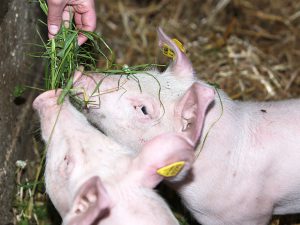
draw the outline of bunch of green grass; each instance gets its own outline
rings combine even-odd
[[[51,40],[44,41],[41,34],[37,31],[41,39],[42,44],[34,44],[42,49],[42,51],[30,54],[30,56],[45,59],[45,89],[21,85],[17,85],[12,93],[16,97],[20,97],[28,88],[40,91],[55,89],[59,88],[63,90],[58,100],[59,105],[63,102],[65,96],[69,94],[73,85],[73,75],[80,66],[84,67],[85,72],[89,73],[92,72],[101,73],[107,75],[125,75],[130,79],[136,80],[142,92],[137,75],[135,74],[142,73],[147,74],[153,77],[156,81],[160,85],[157,79],[147,71],[149,68],[165,66],[166,65],[148,64],[136,65],[132,66],[116,64],[114,52],[100,35],[94,32],[90,32],[77,29],[72,20],[70,22],[62,24],[61,28],[57,35]],[[48,12],[48,7],[45,0],[38,0],[41,9],[47,16]],[[87,36],[87,42],[81,46],[78,45],[77,41],[79,34]],[[103,67],[100,67],[96,64],[100,61],[105,62]],[[47,26],[47,24],[40,20],[41,23]]]
[[[52,39],[45,42],[41,36],[42,43],[39,47],[43,47],[44,51],[42,54],[34,54],[32,56],[46,58],[45,80],[45,88],[46,90],[62,88],[63,89],[62,93],[57,103],[62,103],[66,95],[68,94],[72,87],[73,81],[73,75],[75,71],[80,66],[84,66],[85,70],[94,71],[96,70],[98,60],[102,57],[106,62],[106,66],[103,70],[110,69],[114,61],[114,53],[101,36],[94,32],[89,32],[77,29],[72,21],[62,24],[61,28],[57,35]],[[85,35],[88,39],[87,43],[81,46],[78,45],[78,38],[79,34]],[[38,0],[41,8],[47,16],[48,8],[45,0]]]
[[[85,71],[94,72],[100,72],[109,75],[113,75],[124,74],[138,81],[138,80],[134,75],[142,72],[153,66],[160,66],[162,65],[150,64],[146,64],[133,66],[121,65],[115,63],[115,55],[113,51],[101,36],[94,32],[90,32],[77,29],[72,21],[62,24],[61,28],[57,35],[52,40],[44,41],[39,32],[42,41],[42,45],[37,45],[45,50],[42,53],[30,54],[35,57],[41,57],[46,60],[45,79],[45,88],[46,90],[62,88],[63,89],[62,93],[57,102],[61,104],[66,96],[72,88],[73,82],[73,73],[81,66],[83,66]],[[45,0],[38,0],[40,7],[47,16],[48,13],[48,7]],[[80,47],[77,42],[79,34],[81,34],[87,37],[87,42]],[[104,61],[105,66],[99,68],[96,64],[100,61]],[[21,88],[14,90],[18,94],[24,90]],[[45,25],[45,22],[40,21]]]

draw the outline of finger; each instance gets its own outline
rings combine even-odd
[[[58,32],[59,31],[62,19],[62,13],[65,5],[65,1],[59,1],[61,2],[55,1],[49,1],[48,8],[48,17],[47,21],[48,25],[48,34],[49,38],[53,38]]]
[[[78,45],[80,46],[86,42],[88,38],[83,34],[81,32],[78,37]]]
[[[86,31],[94,31],[96,27],[96,15],[94,2],[93,0],[88,2],[90,4],[86,5],[86,10],[80,13],[77,13],[75,16],[75,23],[77,28]],[[87,39],[83,34],[80,34],[78,38],[78,44],[80,45],[84,43]]]
[[[96,27],[96,14],[94,10],[93,10],[86,13],[82,14],[81,19],[82,22],[80,30],[81,29],[85,31],[94,31]],[[80,34],[78,40],[79,45],[80,45],[86,41],[88,39],[82,34]]]
[[[81,29],[87,31],[94,31],[96,27],[96,14],[95,10],[94,1],[91,1],[89,6],[88,7],[87,5],[88,9],[86,12],[82,13],[81,18],[82,25]]]
[[[82,24],[82,15],[77,13],[76,15],[75,13],[74,19],[76,26],[77,29],[82,30],[83,25]],[[81,33],[79,33],[78,38],[78,45],[81,45],[87,41],[87,37]]]
[[[64,25],[67,28],[71,27],[70,26],[70,22],[73,16],[73,7],[68,6],[67,5],[64,9],[62,16],[62,21],[63,19]]]
[[[73,81],[73,83],[76,83],[80,78],[81,77],[84,70],[84,68],[81,64],[81,66],[79,66],[78,70],[77,68],[74,74]]]
[[[74,19],[74,23],[75,21],[76,28],[81,30],[82,28],[82,14],[75,12]]]

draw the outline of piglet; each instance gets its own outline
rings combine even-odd
[[[174,132],[183,136],[191,141],[195,146],[195,161],[186,180],[170,186],[178,191],[187,207],[202,225],[266,225],[273,214],[286,214],[300,212],[300,99],[274,102],[247,102],[233,101],[222,91],[215,88],[196,78],[192,65],[186,56],[179,48],[160,28],[158,34],[160,47],[172,49],[175,56],[167,70],[161,73],[156,70],[142,72],[133,76],[123,75],[89,74],[81,76],[79,72],[75,73],[77,93],[80,98],[84,92],[88,101],[84,112],[88,119],[110,137],[127,147],[136,154],[143,149],[144,143],[156,136],[168,132]]]
[[[45,174],[46,190],[51,200],[63,219],[63,224],[70,225],[87,225],[91,224],[112,225],[130,225],[134,224],[145,225],[178,225],[177,221],[164,201],[153,189],[164,177],[158,171],[173,163],[179,161],[184,164],[183,169],[179,170],[178,177],[172,179],[182,179],[190,167],[193,159],[193,146],[191,142],[179,134],[166,134],[155,138],[145,144],[142,151],[137,156],[133,156],[129,150],[113,141],[88,123],[85,117],[72,106],[67,98],[61,106],[56,103],[61,91],[52,90],[42,94],[35,99],[33,106],[39,114],[41,124],[42,136],[47,144],[47,152]],[[160,145],[163,139],[164,144]]]

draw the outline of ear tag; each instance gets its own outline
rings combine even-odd
[[[165,44],[164,43],[162,50],[164,55],[168,57],[173,59],[174,61],[175,57],[175,54],[173,50],[171,49],[169,45]],[[179,40],[174,38],[173,40],[172,38],[172,40],[183,53],[187,52],[186,51],[183,45]]]
[[[167,177],[173,177],[177,175],[182,169],[184,167],[185,163],[184,161],[179,161],[177,162],[176,162],[161,168],[157,170],[157,173],[162,176]]]

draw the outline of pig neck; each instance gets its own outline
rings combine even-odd
[[[298,125],[300,121],[299,116],[299,111],[294,109],[300,102],[299,100],[294,100],[266,102],[247,102],[233,101],[224,93],[220,90],[220,94],[223,105],[223,113],[220,120],[210,129],[211,124],[215,122],[221,113],[221,107],[220,100],[216,97],[214,103],[207,112],[201,138],[197,150],[202,150],[194,164],[202,164],[204,160],[216,164],[217,162],[219,169],[222,165],[224,170],[230,168],[231,172],[236,171],[238,166],[238,171],[242,169],[247,170],[245,163],[249,165],[252,159],[251,167],[251,171],[271,171],[272,168],[284,163],[283,159],[279,160],[273,159],[275,163],[270,163],[271,159],[282,154],[287,151],[290,155],[294,153],[294,158],[300,157],[299,150],[299,134],[300,130]],[[254,163],[260,160],[267,166],[261,165],[261,169]],[[207,138],[202,149],[200,149],[204,140],[206,133]]]
[[[170,184],[179,193],[186,205],[197,219],[201,218],[203,211],[209,217],[215,218],[214,215],[221,215],[225,212],[224,208],[230,208],[231,204],[225,205],[224,196],[231,196],[232,192],[232,183],[236,184],[236,180],[232,179],[234,173],[239,170],[240,163],[239,161],[243,156],[245,148],[241,147],[245,145],[246,140],[244,132],[247,118],[247,113],[243,111],[243,107],[241,107],[240,102],[230,100],[226,94],[219,90],[220,95],[223,106],[223,112],[221,117],[210,130],[210,126],[217,120],[221,113],[221,107],[220,100],[217,95],[207,112],[200,140],[196,150],[197,152],[201,147],[206,134],[208,133],[205,143],[199,155],[195,160],[193,165],[187,178],[180,183]],[[238,173],[238,178],[241,183],[243,178],[242,173]],[[211,221],[205,224],[219,224],[215,221]],[[193,193],[197,193],[196,197]]]
[[[232,152],[236,149],[238,149],[239,144],[242,144],[245,134],[242,132],[245,128],[241,126],[246,126],[246,121],[247,113],[243,109],[240,102],[231,100],[222,90],[216,90],[219,92],[217,93],[215,99],[209,107],[206,115],[199,143],[196,149],[196,159],[195,163],[200,163],[201,159],[200,155],[205,155],[209,156],[211,160],[220,160],[224,161],[224,155],[228,154],[228,151]]]
[[[299,100],[289,100],[290,103],[276,102],[243,102],[231,100],[223,91],[219,90],[221,100],[216,96],[214,101],[210,108],[208,109],[197,150],[201,152],[195,162],[201,164],[205,161],[210,160],[225,168],[236,167],[242,163],[240,159],[246,160],[245,157],[253,157],[252,153],[257,156],[258,155],[262,156],[266,154],[274,155],[280,151],[280,139],[288,139],[297,140],[299,131],[296,124],[299,124],[297,118],[299,118],[297,111],[293,110],[293,106],[300,102]],[[222,102],[223,108],[223,114],[221,105],[220,101]],[[212,128],[210,128],[213,123],[215,123]],[[290,148],[295,149],[292,145]],[[204,143],[206,134],[207,137]],[[277,145],[273,143],[279,143]]]
[[[186,180],[173,186],[180,194],[183,200],[197,219],[206,218],[207,223],[200,221],[204,224],[241,224],[240,222],[229,223],[235,215],[243,215],[249,213],[250,217],[257,214],[257,199],[265,199],[259,203],[260,209],[259,213],[269,215],[273,211],[278,214],[282,214],[299,212],[300,205],[299,198],[294,200],[294,205],[289,201],[285,202],[284,199],[292,199],[299,194],[300,178],[299,171],[300,169],[299,141],[299,111],[295,109],[295,105],[300,104],[300,100],[291,100],[283,102],[241,102],[231,100],[220,90],[224,111],[221,118],[209,132],[209,127],[219,116],[221,112],[220,102],[217,96],[212,106],[208,109],[203,129],[199,149],[208,131],[207,139]],[[224,222],[214,222],[217,217],[224,218]],[[280,203],[273,209],[275,202]],[[291,205],[295,208],[289,209]],[[229,213],[234,211],[234,215]]]

